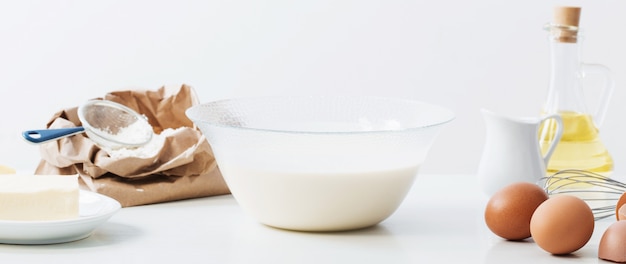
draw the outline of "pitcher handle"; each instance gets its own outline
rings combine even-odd
[[[551,156],[553,153],[563,134],[563,130],[564,128],[562,119],[560,115],[556,114],[553,114],[542,117],[540,121],[542,123],[549,119],[553,119],[555,120],[557,125],[556,128],[556,133],[549,146],[544,156],[543,157],[544,164],[547,166],[549,160],[550,160]]]
[[[582,63],[583,74],[583,78],[589,72],[599,72],[604,78],[604,87],[601,94],[595,113],[593,113],[593,119],[595,122],[596,127],[600,127],[604,120],[609,103],[611,97],[614,89],[614,79],[612,73],[609,68],[603,65],[597,64],[592,64]]]

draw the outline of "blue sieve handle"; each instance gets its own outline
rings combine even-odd
[[[51,129],[37,130],[30,130],[22,132],[23,138],[30,142],[38,144],[41,143],[66,137],[80,133],[84,131],[84,127],[74,127],[72,128]]]

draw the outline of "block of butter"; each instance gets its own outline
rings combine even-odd
[[[69,219],[78,217],[79,199],[78,175],[33,175],[7,174],[5,175],[0,175],[0,220],[35,221],[44,221]]]
[[[16,173],[15,169],[12,168],[7,166],[1,165],[0,166],[0,174],[14,174]]]

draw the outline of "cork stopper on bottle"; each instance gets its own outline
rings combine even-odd
[[[555,26],[561,27],[561,31],[558,37],[558,41],[563,42],[569,42],[573,43],[577,42],[577,37],[580,18],[581,11],[580,7],[559,6],[554,9],[554,22]]]

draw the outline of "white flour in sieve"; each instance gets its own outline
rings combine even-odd
[[[155,134],[152,138],[148,143],[144,145],[139,147],[129,148],[124,147],[116,149],[105,149],[111,158],[117,158],[115,159],[131,157],[147,158],[156,156],[163,146],[165,141],[166,137],[174,133],[177,129],[167,128],[159,134]],[[127,130],[132,132],[126,138],[134,136],[139,137],[143,135],[132,135],[133,130],[129,129]],[[119,131],[121,132],[116,135],[121,135],[123,131]],[[135,128],[134,133],[138,132]]]
[[[145,142],[145,139],[149,137],[147,133],[151,133],[151,131],[147,132],[144,132],[146,124],[142,122],[137,121],[125,127],[120,128],[117,134],[114,134],[109,130],[96,129],[104,133],[106,133],[108,138],[118,142]]]

